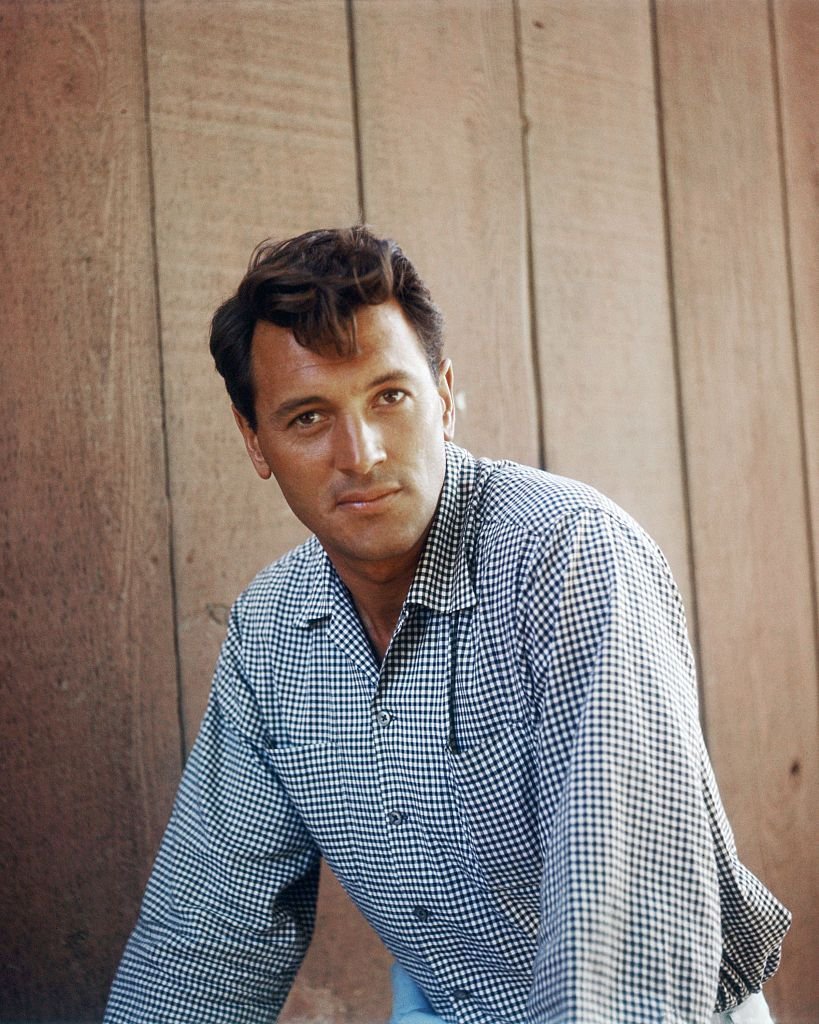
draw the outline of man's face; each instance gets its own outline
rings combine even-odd
[[[348,357],[313,352],[298,345],[290,330],[259,320],[253,336],[252,367],[256,398],[257,431],[234,411],[253,464],[262,479],[274,476],[293,513],[317,536],[340,572],[362,573],[373,579],[384,579],[415,561],[420,553],[443,484],[445,465],[444,441],[452,438],[454,421],[451,366],[442,362],[439,382],[434,382],[419,341],[397,302],[391,300],[380,305],[360,307],[356,318],[358,353]]]

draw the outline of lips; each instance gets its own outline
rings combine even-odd
[[[336,505],[355,508],[362,508],[373,507],[377,505],[398,492],[399,488],[381,488],[381,489],[370,491],[356,491],[346,492],[337,499]]]

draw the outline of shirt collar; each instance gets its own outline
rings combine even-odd
[[[314,567],[314,577],[302,609],[296,621],[299,626],[306,626],[312,621],[328,617],[332,614],[334,604],[336,585],[340,582],[333,566],[323,547],[315,536],[311,536],[306,543],[309,555],[312,559]]]
[[[405,603],[420,605],[439,613],[448,613],[474,606],[476,598],[469,572],[466,538],[467,532],[467,512],[476,477],[477,462],[468,452],[450,443],[446,443],[446,466],[444,483],[426,543]],[[332,615],[342,585],[329,558],[315,536],[306,543],[316,566],[313,583],[296,622],[301,625]]]
[[[406,600],[408,604],[418,604],[440,613],[449,613],[472,606],[477,602],[469,571],[468,558],[468,510],[476,479],[476,461],[468,452],[452,444],[446,443],[446,469],[444,483],[428,538]]]

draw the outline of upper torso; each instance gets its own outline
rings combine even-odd
[[[242,628],[241,649],[262,723],[264,758],[285,789],[309,836],[377,931],[442,1013],[465,1024],[526,1020],[546,911],[571,918],[555,925],[554,959],[540,984],[560,969],[566,942],[595,940],[594,888],[608,884],[624,917],[623,935],[667,927],[664,908],[641,907],[638,892],[656,857],[686,858],[703,879],[692,886],[690,915],[703,916],[704,952],[682,934],[669,943],[672,956],[720,962],[717,886],[728,901],[745,885],[768,930],[758,943],[774,957],[787,917],[764,889],[739,866],[721,810],[702,814],[700,800],[717,801],[696,721],[696,693],[682,615],[662,556],[628,516],[590,488],[510,464],[478,461],[449,445],[446,483],[433,530],[387,654],[379,665],[347,592],[314,539],[260,575],[236,605]],[[653,834],[627,836],[627,853],[595,849],[622,829],[593,789],[625,787],[626,829],[639,812],[639,787],[656,790],[652,829],[686,828],[690,802],[702,836],[680,853]],[[614,591],[628,630],[668,634],[623,657],[645,668],[645,679],[625,664],[622,694],[617,667],[599,672],[600,638],[615,633],[619,653],[623,622],[610,626]],[[722,959],[720,1002],[739,999],[774,963],[756,951],[757,979],[736,956]],[[599,821],[574,832],[561,816],[580,811]],[[649,731],[645,758],[633,758],[635,729]],[[622,771],[581,763],[597,756],[623,760]],[[565,857],[588,857],[589,863],[559,878]],[[570,979],[569,987],[594,986],[593,969]],[[562,904],[561,885],[590,888]],[[657,755],[668,743],[670,765],[656,770]],[[632,701],[645,721],[633,726]],[[610,544],[628,553],[612,561]],[[673,868],[661,892],[674,890]]]

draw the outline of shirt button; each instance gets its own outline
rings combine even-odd
[[[456,1002],[469,1000],[473,998],[472,993],[466,989],[458,988],[452,992],[451,999]]]
[[[377,717],[378,724],[383,727],[388,726],[393,721],[395,716],[390,712],[386,710],[382,710],[378,712]]]
[[[399,825],[405,823],[408,817],[407,813],[393,810],[395,811],[390,811],[387,817],[390,824],[395,825]]]
[[[428,921],[431,915],[429,909],[421,905],[418,905],[412,908],[412,913],[416,919],[422,922]]]

